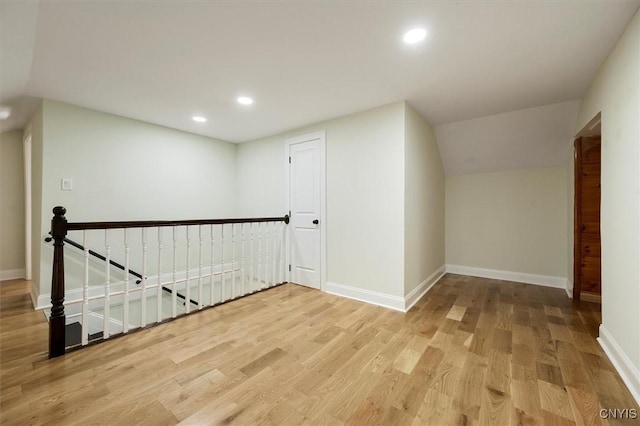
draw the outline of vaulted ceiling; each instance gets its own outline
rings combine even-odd
[[[0,104],[13,106],[14,116],[0,123],[0,131],[23,126],[40,98],[47,98],[234,142],[241,142],[395,101],[406,100],[434,126],[526,108],[575,100],[582,96],[639,5],[638,0],[549,1],[333,2],[149,2],[0,0],[2,43],[1,47]],[[414,27],[424,27],[429,34],[424,42],[409,47],[402,42],[403,32]],[[234,102],[238,95],[251,95],[256,102],[247,108]],[[195,113],[209,118],[206,123],[195,123],[190,119]]]

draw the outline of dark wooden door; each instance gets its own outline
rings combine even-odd
[[[575,218],[574,241],[574,299],[599,300],[601,293],[601,255],[600,222],[600,209],[601,193],[600,189],[601,169],[601,145],[600,136],[594,137],[582,137],[575,140]]]

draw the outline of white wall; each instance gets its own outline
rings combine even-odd
[[[0,275],[0,280],[4,279],[23,278],[25,266],[25,238],[24,169],[22,131],[12,131],[0,133],[0,225]]]
[[[635,367],[635,396],[640,399],[640,316],[640,200],[640,13],[636,13],[629,26],[603,65],[581,104],[576,128],[576,132],[580,131],[597,113],[601,111],[602,127],[601,224],[602,262],[602,304],[603,328],[618,346],[623,354]]]
[[[448,176],[446,180],[446,263],[452,265],[555,277],[565,280],[567,271],[567,183],[565,166],[545,169],[523,170],[471,175]]]
[[[237,179],[238,196],[237,203],[239,217],[281,216],[286,214],[285,191],[285,151],[284,140],[294,136],[317,131],[317,129],[295,131],[237,145]]]
[[[34,251],[42,253],[42,263],[34,255],[34,265],[41,265],[40,278],[40,294],[49,293],[51,270],[51,248],[41,242],[49,230],[53,207],[59,205],[66,206],[68,221],[143,220],[159,220],[233,217],[236,213],[236,146],[233,144],[53,101],[44,101],[42,116],[42,191],[40,212],[35,212],[39,205],[34,202],[34,220],[39,219],[38,228],[34,228]],[[73,178],[73,191],[61,191],[62,177]],[[34,182],[38,173],[36,131],[34,125]]]
[[[262,215],[282,215],[285,210],[285,157],[284,140],[320,130],[326,130],[327,252],[328,281],[369,291],[374,291],[401,297],[404,293],[404,143],[404,102],[400,102],[319,123],[285,133],[238,145],[238,213],[243,216]]]
[[[405,127],[404,131],[405,157],[404,254],[404,294],[407,295],[445,264],[445,176],[433,128],[417,113],[409,105],[405,103]]]

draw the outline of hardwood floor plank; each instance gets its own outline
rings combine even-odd
[[[275,348],[256,359],[247,364],[239,369],[242,372],[249,377],[253,377],[253,376],[279,359],[285,355],[285,352],[279,348]]]
[[[544,425],[543,419],[539,417],[531,415],[520,409],[514,407],[512,410],[510,424],[514,426],[529,426]]]
[[[480,419],[479,423],[483,425],[505,425],[509,423],[511,416],[511,410],[510,397],[503,392],[492,388],[485,388],[482,392]]]
[[[582,425],[599,425],[603,423],[603,420],[600,415],[600,408],[597,396],[595,393],[587,392],[567,386],[567,390],[574,415],[577,424]]]
[[[372,401],[367,399],[363,401],[345,423],[345,425],[351,425],[355,426],[360,425],[379,424],[383,424],[384,409]]]
[[[536,380],[530,381],[513,380],[511,384],[512,405],[522,413],[515,413],[519,417],[525,417],[529,416],[538,417],[542,417],[542,409]]]
[[[511,371],[512,355],[500,351],[492,350],[489,355],[485,384],[487,388],[494,389],[510,395],[511,381]]]
[[[453,407],[470,418],[477,420],[479,417],[480,407],[482,403],[482,393],[477,390],[484,388],[488,362],[486,358],[471,353],[468,354],[464,365],[461,370],[457,388],[455,394]]]
[[[564,381],[562,377],[562,370],[558,367],[540,362],[536,362],[536,370],[538,379],[542,380],[546,382],[554,384],[564,389]]]
[[[574,415],[570,404],[568,395],[565,389],[561,387],[539,379],[538,382],[538,387],[541,404],[542,409],[549,412],[573,421]]]

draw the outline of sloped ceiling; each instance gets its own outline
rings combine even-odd
[[[506,170],[540,168],[558,166],[566,163],[571,150],[579,105],[579,101],[566,102],[494,115],[436,126],[435,132],[446,175],[470,174]]]
[[[638,7],[639,0],[537,1],[497,2],[493,1],[393,2],[205,2],[23,1],[1,0],[2,24],[0,103],[12,106],[17,113],[10,120],[0,122],[0,130],[23,127],[35,104],[33,99],[48,98],[233,142],[246,141],[399,100],[406,100],[432,124],[439,125],[526,108],[580,99]],[[418,26],[428,29],[426,42],[409,47],[400,41],[405,30]],[[445,138],[454,128],[439,127],[446,164],[449,149],[463,151]],[[243,93],[255,97],[256,103],[248,108],[238,105],[234,99]],[[479,154],[464,154],[466,164],[481,163]],[[202,125],[190,120],[195,113],[210,119]],[[456,163],[446,169],[467,170]]]

